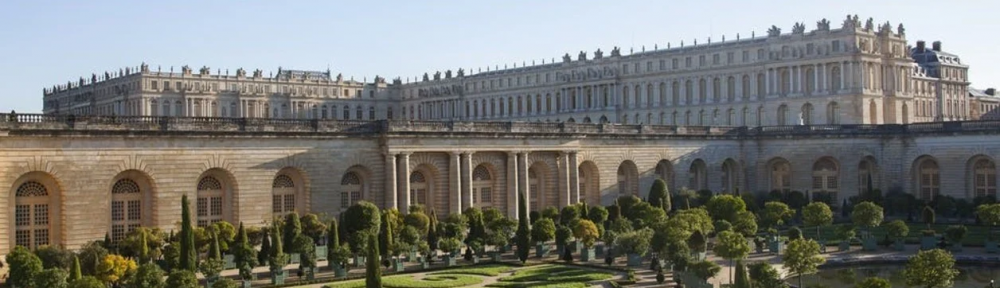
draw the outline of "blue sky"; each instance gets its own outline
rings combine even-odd
[[[548,1],[354,1],[31,1],[11,0],[0,3],[0,111],[40,112],[43,87],[123,67],[149,63],[153,69],[210,66],[212,70],[263,69],[266,73],[276,71],[279,66],[289,69],[324,70],[329,66],[335,72],[360,80],[376,76],[411,78],[427,72],[511,65],[560,57],[564,54],[623,46],[623,52],[683,41],[734,39],[737,33],[746,38],[753,31],[762,36],[770,25],[777,25],[787,32],[796,21],[803,21],[810,31],[818,20],[827,18],[838,28],[846,14],[858,14],[863,20],[873,16],[878,23],[904,24],[911,45],[918,39],[943,41],[944,50],[956,53],[971,67],[969,74],[974,87],[1000,86],[1000,69],[995,46],[1000,48],[999,23],[989,12],[1000,10],[1000,1],[982,0],[946,1],[863,1],[849,0],[827,1],[590,1],[584,0]]]

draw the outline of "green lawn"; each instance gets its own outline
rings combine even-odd
[[[429,275],[419,279],[411,275],[404,275],[385,277],[382,280],[383,287],[394,288],[451,288],[468,286],[478,284],[483,282],[483,278],[478,276],[445,274],[443,275]],[[341,283],[331,284],[324,286],[326,288],[361,288],[365,287],[365,280],[354,280]]]
[[[499,278],[499,282],[486,285],[489,287],[587,287],[586,283],[594,281],[607,280],[613,277],[611,273],[595,271],[583,268],[557,265],[544,265],[540,266],[517,270],[513,275]]]
[[[966,225],[968,232],[963,241],[963,245],[982,246],[988,235],[989,227],[987,226]],[[820,228],[820,232],[821,238],[827,240],[827,245],[833,245],[839,243],[836,234],[836,228],[844,224],[833,224],[835,225],[825,226]],[[909,243],[918,243],[923,230],[927,229],[926,224],[920,223],[908,223],[909,231],[906,241]],[[816,239],[816,231],[815,227],[807,227],[802,228],[803,236],[810,239]],[[953,224],[935,224],[931,226],[939,235],[943,235],[948,226]],[[875,227],[872,232],[880,242],[885,236],[885,231],[880,227]],[[857,229],[859,237],[861,229]],[[782,234],[787,236],[787,230]]]
[[[468,275],[491,276],[497,276],[501,273],[509,272],[514,269],[510,266],[495,264],[490,265],[485,265],[463,268],[449,269],[444,271],[431,273],[429,273],[434,275],[447,274],[459,274]]]

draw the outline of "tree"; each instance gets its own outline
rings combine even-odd
[[[715,276],[721,271],[721,267],[717,264],[713,262],[707,260],[703,260],[689,265],[688,269],[690,270],[699,278],[705,281]]]
[[[589,248],[593,246],[597,239],[600,235],[597,227],[592,221],[588,220],[579,220],[573,230],[573,236],[579,240],[583,243],[584,247]]]
[[[650,241],[654,234],[653,230],[649,228],[644,228],[644,229],[632,231],[619,235],[615,242],[615,246],[620,248],[624,252],[628,254],[632,254],[641,256],[645,256],[649,251],[651,247],[651,241]]]
[[[79,279],[70,282],[68,287],[79,288],[106,288],[105,284],[96,278],[92,276],[86,276]],[[184,288],[193,288],[198,286],[188,286]],[[174,287],[180,287],[179,285]]]
[[[192,229],[191,216],[189,208],[189,201],[186,194],[182,196],[182,219],[180,237],[180,252],[179,269],[181,269],[193,272],[195,271],[197,264],[197,249],[195,245],[194,235]]]
[[[300,254],[300,267],[308,269],[316,268],[317,264],[316,255],[316,249],[314,240],[310,237],[306,235],[300,235],[293,240],[293,246],[295,252]]]
[[[294,251],[293,247],[294,239],[298,237],[302,232],[302,225],[296,212],[292,212],[285,215],[281,225],[282,235],[283,250],[291,252]]]
[[[988,240],[995,241],[996,237],[994,236],[995,228],[1000,222],[1000,204],[981,204],[976,209],[976,214],[982,223],[990,226],[990,232],[989,230]]]
[[[667,186],[666,182],[662,179],[655,179],[647,197],[647,201],[655,206],[659,207],[661,206],[666,211],[670,211],[671,207],[670,198],[670,193]]]
[[[888,222],[881,224],[889,237],[895,240],[902,240],[908,235],[909,231],[909,227],[904,221],[900,220],[896,220]]]
[[[382,253],[383,264],[388,267],[390,255],[393,255],[392,251],[394,247],[393,243],[394,241],[392,222],[394,222],[389,213],[389,210],[384,210],[382,214],[381,227],[379,235],[379,249]]]
[[[67,280],[68,273],[64,270],[60,268],[51,268],[40,271],[36,276],[34,288],[67,288]]]
[[[735,260],[741,260],[745,258],[749,255],[751,249],[742,234],[730,231],[723,231],[718,233],[717,237],[717,243],[713,250],[716,255],[728,260],[732,263]],[[730,275],[730,279],[734,279],[732,275]],[[729,273],[733,273],[731,269]]]
[[[376,237],[376,235],[372,234],[369,236],[368,249],[368,255],[367,253],[368,260],[366,263],[366,273],[365,288],[382,288],[381,275],[381,269],[378,264],[378,261],[374,261],[379,258],[379,249]]]
[[[558,221],[560,218],[560,211],[555,207],[548,207],[542,210],[541,211],[541,218],[547,218],[554,221]]]
[[[734,222],[738,213],[746,210],[746,205],[740,197],[726,194],[727,195],[718,195],[711,198],[706,204],[706,209],[714,220],[725,220],[730,222]]]
[[[531,237],[532,241],[539,244],[553,240],[555,236],[555,229],[556,231],[555,223],[551,219],[545,218],[535,222],[531,230]]]
[[[789,240],[794,240],[803,238],[801,229],[800,228],[794,226],[789,229],[787,233]]]
[[[780,288],[788,286],[783,279],[782,275],[776,269],[766,262],[758,262],[748,266],[749,276],[754,287]]]
[[[234,261],[240,273],[241,279],[252,279],[252,269],[259,264],[257,256],[253,246],[249,242],[248,235],[241,221],[234,245],[232,248],[234,256]]]
[[[516,233],[517,258],[523,263],[526,261],[529,253],[530,246],[528,216],[525,200],[523,193],[519,193],[518,198],[518,227]]]
[[[288,263],[290,256],[284,253],[284,246],[282,243],[282,236],[279,231],[278,227],[271,227],[270,231],[272,244],[271,250],[268,254],[269,257],[268,262],[270,270],[273,273],[283,271],[285,265]],[[372,259],[378,259],[377,258],[370,258]]]
[[[751,237],[756,235],[758,229],[757,220],[757,216],[749,211],[745,211],[737,213],[733,222],[731,223],[734,231],[739,233],[747,237]]]
[[[568,225],[572,222],[580,218],[580,214],[579,207],[575,205],[570,205],[562,208],[560,212],[559,224],[564,225]]]
[[[427,215],[421,212],[412,212],[403,217],[405,218],[403,220],[404,225],[414,227],[419,231],[421,235],[427,235],[429,227],[430,219]]]
[[[870,229],[878,226],[884,220],[883,208],[871,202],[866,201],[855,205],[851,214],[851,221],[857,226],[866,228],[870,233]]]
[[[636,205],[644,202],[638,197],[634,195],[624,195],[626,196],[621,196],[617,198],[618,205],[620,209],[622,216],[631,220],[636,219],[632,213],[632,208]]]
[[[439,230],[438,221],[434,210],[431,210],[430,213],[428,225],[427,236],[426,236],[430,251],[438,250]]]
[[[818,266],[825,262],[825,258],[820,255],[820,248],[818,243],[814,240],[798,239],[790,242],[785,252],[782,256],[783,266],[789,273],[797,275],[799,283],[798,287],[802,287],[802,275],[818,272]]]
[[[240,287],[237,282],[231,279],[227,278],[222,278],[212,284],[211,288],[236,288]]]
[[[120,283],[126,276],[132,273],[136,270],[137,266],[136,262],[134,260],[125,258],[119,255],[111,254],[105,257],[97,267],[97,273],[95,276],[102,281],[109,284],[116,285]]]
[[[891,283],[887,280],[883,278],[875,277],[869,277],[858,283],[854,288],[892,288]]]
[[[307,236],[314,240],[314,242],[319,242],[327,231],[327,226],[324,222],[319,219],[318,215],[309,213],[311,214],[306,214],[300,217],[300,221],[302,229],[302,234]]]
[[[72,266],[69,271],[68,281],[71,282],[78,279],[82,278],[82,276],[79,258],[76,256],[74,256],[73,262]]]
[[[100,241],[94,241],[86,243],[79,252],[79,258],[83,275],[94,275],[96,271],[96,267],[105,256],[109,254],[109,251],[100,244]],[[177,267],[175,265],[170,267]]]
[[[742,260],[737,260],[736,262],[735,275],[736,273],[733,288],[751,288],[751,281],[748,277],[745,265]]]
[[[760,212],[760,222],[766,227],[771,228],[775,228],[791,218],[796,213],[784,203],[775,201],[765,203],[764,207]]]
[[[679,198],[683,199],[684,209],[690,209],[695,206],[692,206],[692,199],[697,199],[698,195],[697,191],[683,187],[677,195]]]
[[[176,270],[171,272],[167,278],[165,287],[178,288],[199,288],[198,281],[194,273],[188,270]]]
[[[954,268],[955,260],[949,252],[939,249],[934,249],[920,251],[909,259],[903,272],[904,277],[908,286],[916,286],[930,288],[944,288],[951,287],[953,279],[960,274],[958,270]]]
[[[607,221],[609,216],[609,212],[605,207],[599,206],[591,206],[589,209],[588,216],[587,218],[592,221],[596,225],[601,225]]]
[[[832,224],[833,218],[833,212],[827,204],[822,202],[812,202],[803,208],[803,220],[807,226],[812,226],[816,228],[816,239],[820,239],[820,227]]]
[[[146,263],[139,266],[135,273],[130,275],[126,286],[128,288],[159,288],[163,287],[164,283],[163,279],[164,275],[164,271],[157,265],[152,263]]]
[[[352,251],[356,254],[360,254],[365,251],[360,250],[367,244],[367,238],[368,234],[373,235],[378,235],[381,222],[380,211],[377,206],[370,202],[364,201],[360,201],[348,208],[344,213],[344,219],[341,223],[348,238]]]
[[[633,225],[637,229],[641,229],[662,221],[667,218],[666,212],[658,206],[653,206],[649,203],[645,202],[641,202],[632,206],[630,215]]]
[[[922,219],[924,223],[926,223],[928,231],[929,230],[933,228],[931,227],[935,222],[936,218],[934,209],[933,209],[929,206],[925,206],[923,210],[922,211]]]
[[[42,262],[44,269],[55,268],[68,269],[72,262],[73,256],[73,252],[63,249],[59,246],[48,245],[37,248],[34,252]]]
[[[260,253],[257,253],[258,260],[258,264],[266,264],[271,256],[272,247],[271,243],[270,230],[265,228],[265,232],[262,238],[260,249]]]
[[[17,287],[35,287],[34,281],[39,273],[43,271],[43,266],[41,260],[29,250],[22,246],[15,246],[13,250],[6,256],[6,261],[9,266],[7,283]]]

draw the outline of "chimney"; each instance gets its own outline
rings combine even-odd
[[[985,90],[985,94],[993,96],[995,95],[996,89],[994,88],[989,88]]]
[[[939,41],[934,41],[932,44],[932,49],[937,52],[940,52],[941,50],[941,42]]]
[[[924,53],[926,48],[925,41],[921,40],[918,40],[917,43],[917,53]]]

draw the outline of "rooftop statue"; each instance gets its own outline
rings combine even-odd
[[[768,36],[771,37],[779,36],[781,33],[781,29],[775,25],[771,25],[773,26],[766,32],[768,32]]]
[[[567,52],[563,57],[563,62],[566,63],[570,62],[571,60],[570,56]]]
[[[620,48],[617,46],[615,46],[612,51],[611,54],[612,57],[621,56],[620,52]]]
[[[869,17],[865,24],[865,30],[867,31],[871,31],[874,29],[874,25],[873,18]]]
[[[583,61],[587,60],[587,56],[586,52],[582,51],[580,51],[580,53],[578,55],[578,59],[579,61]]]
[[[428,73],[425,72],[423,75],[422,80],[426,82],[427,81],[429,81],[429,78]]]
[[[434,74],[434,80],[437,81],[441,79],[441,73],[442,72],[438,71]]]
[[[829,21],[825,18],[817,22],[817,29],[821,31],[829,31],[830,29],[830,21]]]
[[[902,23],[900,23],[897,28],[897,34],[902,35],[900,36],[905,35],[905,29]]]
[[[603,57],[603,51],[600,50],[602,49],[597,49],[594,53],[594,59],[602,59]]]
[[[343,80],[343,78],[342,73],[338,73],[337,78],[336,76],[336,81],[338,82],[342,82]]]
[[[793,34],[803,34],[805,30],[805,28],[804,24],[800,22],[796,22],[793,26],[792,30]]]
[[[457,72],[457,76],[460,77],[464,77],[464,70],[463,68],[459,68]]]
[[[445,78],[448,79],[452,78],[452,72],[451,70],[447,70],[445,73]]]

